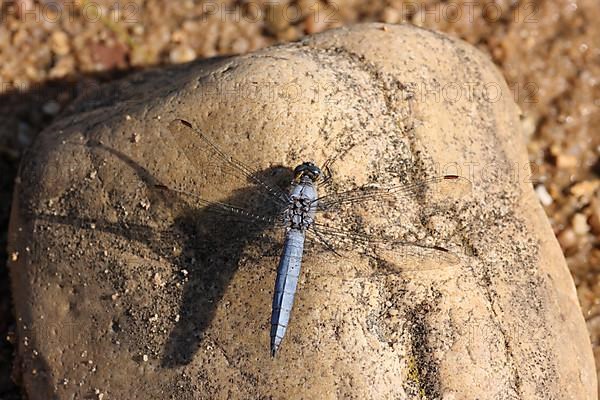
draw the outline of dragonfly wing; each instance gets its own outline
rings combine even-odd
[[[346,191],[328,194],[322,196],[316,200],[318,203],[317,208],[321,211],[329,211],[343,205],[362,206],[369,202],[383,200],[399,200],[418,197],[426,195],[459,198],[464,196],[471,192],[471,182],[466,178],[455,175],[443,175],[422,180],[409,184],[403,184],[384,187],[364,186]]]
[[[461,257],[455,252],[440,246],[369,235],[344,229],[337,229],[325,226],[314,225],[308,232],[311,239],[320,245],[319,247],[331,255],[342,259],[362,254],[370,257],[377,264],[367,270],[342,272],[338,270],[332,273],[324,272],[325,275],[340,274],[344,277],[361,277],[396,274],[400,275],[435,270],[445,270],[457,268],[461,265]]]
[[[287,204],[288,194],[278,187],[259,178],[257,171],[249,167],[235,158],[229,155],[215,144],[203,133],[189,122],[182,119],[175,119],[169,123],[168,127],[178,146],[182,150],[186,157],[202,176],[210,176],[215,184],[220,184],[224,186],[235,180],[242,181],[242,185],[253,184],[258,188],[257,192],[265,200],[282,205]]]
[[[164,185],[155,185],[154,189],[164,193],[169,196],[175,196],[189,204],[190,203],[202,207],[202,212],[216,216],[225,221],[229,221],[246,222],[250,224],[257,224],[275,226],[284,226],[284,221],[282,212],[284,208],[277,203],[274,211],[268,214],[262,213],[255,213],[250,210],[231,204],[217,201],[211,201],[203,198],[194,193],[178,189],[170,188]]]

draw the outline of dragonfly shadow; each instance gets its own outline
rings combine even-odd
[[[271,242],[262,234],[271,224],[268,218],[275,218],[280,210],[275,207],[263,206],[259,210],[249,205],[257,206],[257,195],[261,189],[251,186],[237,191],[221,202],[255,210],[267,220],[255,220],[224,212],[223,207],[219,204],[198,207],[193,197],[189,198],[184,194],[167,189],[145,169],[125,155],[113,149],[97,144],[133,168],[140,179],[145,182],[152,193],[153,201],[159,201],[178,211],[171,230],[181,235],[181,250],[177,256],[167,256],[170,262],[183,271],[187,281],[184,286],[176,321],[164,346],[161,367],[172,368],[189,364],[192,360],[200,346],[204,333],[214,319],[216,309],[224,293],[237,270],[240,259],[249,243],[261,243],[260,253],[280,252],[280,243]],[[294,173],[288,168],[280,167],[273,167],[256,173],[257,177],[262,180],[275,180],[279,183],[290,182]],[[150,241],[145,243],[152,246]]]
[[[222,207],[210,205],[199,209],[192,206],[179,216],[174,223],[175,228],[185,236],[181,253],[173,262],[185,269],[188,280],[185,284],[179,308],[177,321],[170,333],[164,348],[161,365],[167,369],[189,364],[199,348],[204,333],[213,320],[217,306],[237,270],[241,257],[250,243],[261,243],[260,253],[281,251],[279,246],[262,233],[272,224],[267,221],[251,221],[237,218],[232,215],[223,215]],[[230,204],[240,204],[252,194],[252,189],[244,189],[223,201]],[[275,217],[278,209],[273,208],[262,211],[261,216]]]
[[[184,287],[179,308],[177,321],[170,333],[164,348],[161,365],[166,368],[173,368],[189,364],[198,350],[204,335],[214,318],[216,309],[236,271],[241,257],[249,243],[255,241],[267,227],[266,223],[254,225],[249,229],[247,222],[221,219],[209,206],[198,212],[192,212],[180,218],[176,223],[178,229],[186,231],[186,240],[181,254],[175,262],[186,270],[187,280]]]
[[[147,225],[131,223],[112,223],[73,216],[34,215],[39,219],[54,223],[67,224],[78,228],[91,229],[120,236],[129,241],[139,242],[170,263],[177,274],[185,279],[175,325],[171,330],[164,346],[161,367],[174,368],[189,364],[199,348],[204,332],[212,322],[219,302],[237,270],[240,259],[250,242],[260,243],[259,252],[280,252],[280,246],[263,233],[272,223],[268,220],[280,211],[274,207],[264,206],[260,208],[260,215],[268,218],[264,221],[252,220],[224,212],[223,208],[217,205],[199,206],[194,203],[194,198],[168,188],[164,183],[159,181],[145,168],[125,154],[97,142],[87,142],[94,151],[107,152],[134,170],[136,175],[147,186],[151,204],[158,208],[168,209],[174,212],[175,217],[171,226],[165,230],[158,230]],[[258,189],[249,184],[248,188],[237,191],[228,198],[224,199],[223,203],[238,205],[255,201]],[[291,179],[292,171],[282,167],[274,167],[257,173],[260,179],[270,178],[282,183]],[[178,252],[173,252],[174,247],[178,248]],[[174,315],[168,318],[173,321]]]

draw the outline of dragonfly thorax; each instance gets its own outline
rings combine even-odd
[[[289,198],[289,203],[285,213],[287,227],[291,229],[306,230],[313,224],[316,211],[317,201],[316,203],[317,195],[315,187],[312,182],[301,182],[292,185]]]
[[[291,203],[287,210],[287,216],[288,227],[292,229],[306,230],[311,226],[314,221],[314,212],[312,212],[310,202],[305,198],[298,198],[294,199],[293,198]]]

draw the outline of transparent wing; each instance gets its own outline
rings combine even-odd
[[[285,205],[270,194],[264,194],[263,186],[270,186],[249,172],[248,176],[252,178],[251,182],[260,182],[261,186],[246,187],[242,190],[234,193],[224,201],[210,200],[188,190],[177,187],[173,184],[165,185],[160,182],[147,170],[132,159],[127,155],[100,142],[90,140],[84,143],[63,143],[67,145],[77,147],[84,146],[88,148],[95,165],[105,165],[104,158],[97,160],[102,152],[112,155],[130,167],[145,184],[148,189],[147,196],[151,203],[159,202],[168,204],[174,207],[182,201],[191,206],[202,207],[205,213],[220,216],[223,220],[244,222],[250,224],[259,224],[263,226],[267,222],[277,226],[280,222],[280,217]],[[199,156],[204,150],[196,154],[195,150],[199,148],[197,144],[191,147],[181,147],[186,149],[186,156],[196,161],[191,164],[195,169],[199,169]],[[196,132],[191,131],[186,139],[188,143],[200,142],[204,136],[196,137]],[[255,196],[262,197],[260,202],[250,200]],[[178,145],[184,134],[180,134],[176,138]],[[229,178],[232,175],[224,175],[221,180]],[[249,171],[248,167],[241,166],[244,170]],[[244,183],[239,184],[243,185],[246,181],[246,175],[244,175]],[[107,165],[115,165],[111,163]]]
[[[220,217],[225,221],[233,221],[264,225],[268,224],[272,226],[284,226],[283,214],[279,211],[275,211],[271,213],[255,213],[248,209],[242,208],[232,204],[221,202],[207,200],[193,193],[178,189],[168,187],[164,185],[155,185],[154,189],[174,194],[181,197],[185,200],[187,200],[198,206],[203,207],[203,212],[209,213]],[[283,208],[277,207],[278,210]]]
[[[328,211],[339,206],[349,204],[359,207],[370,201],[379,200],[400,200],[425,195],[426,193],[437,196],[448,196],[455,198],[464,196],[471,191],[471,182],[466,178],[455,175],[444,175],[421,180],[414,183],[397,185],[386,187],[364,186],[349,190],[325,195],[316,200],[318,209],[322,211]]]
[[[406,199],[435,198],[450,202],[471,192],[471,182],[465,178],[454,175],[444,175],[426,179],[411,184],[382,187],[367,186],[323,196],[318,199],[318,210],[326,214],[326,223],[322,223],[324,215],[317,215],[315,223],[309,233],[312,238],[324,249],[338,256],[346,257],[349,252],[356,252],[368,255],[371,259],[375,260],[378,267],[360,273],[365,276],[414,273],[430,270],[446,270],[459,267],[461,258],[456,251],[451,251],[434,243],[433,238],[426,242],[409,241],[387,236],[385,231],[381,234],[373,235],[351,229],[343,215],[356,217],[375,204],[394,200],[397,207],[406,203],[398,200]],[[346,271],[337,270],[335,274],[348,277]],[[349,270],[351,276],[357,276],[356,271]]]
[[[227,154],[198,129],[189,122],[182,119],[175,119],[169,123],[169,130],[175,139],[179,148],[183,151],[186,157],[198,171],[199,175],[211,179],[211,185],[217,185],[230,186],[237,181],[242,186],[252,182],[258,188],[253,194],[262,197],[262,201],[269,201],[284,207],[287,203],[288,194],[276,186],[260,179],[257,172],[232,156]]]
[[[308,232],[308,238],[320,248],[340,259],[345,259],[350,254],[363,254],[376,261],[376,265],[369,269],[358,272],[352,268],[336,269],[332,272],[325,268],[310,268],[322,275],[337,275],[344,278],[361,277],[396,274],[400,275],[431,270],[443,270],[454,269],[460,266],[461,257],[455,252],[434,244],[428,244],[354,232],[346,229],[337,229],[323,225],[315,224]],[[309,251],[320,251],[313,246]],[[343,264],[349,267],[347,263]]]

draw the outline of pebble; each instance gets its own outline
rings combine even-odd
[[[242,37],[237,39],[232,43],[232,52],[237,54],[241,54],[246,53],[249,49],[250,44],[249,44],[248,40]]]
[[[69,53],[70,49],[68,36],[65,32],[61,31],[54,31],[51,36],[51,47],[52,51],[58,55],[65,55]]]
[[[533,135],[535,133],[536,127],[536,123],[535,119],[531,116],[525,116],[521,121],[521,126],[524,134],[526,138],[530,139]]]
[[[561,154],[557,156],[556,160],[556,164],[558,168],[566,169],[570,168],[574,168],[578,166],[578,160],[576,156],[564,154]]]
[[[62,78],[66,76],[75,69],[75,59],[70,55],[66,55],[58,58],[56,62],[49,72],[49,77],[54,79],[58,78]]]
[[[552,204],[553,203],[553,199],[551,195],[548,192],[545,186],[540,184],[535,187],[535,191],[540,201],[544,206],[548,206]]]
[[[588,181],[583,181],[576,184],[571,187],[570,192],[574,195],[579,197],[584,196],[588,197],[592,195],[600,186],[600,180],[586,180]]]
[[[327,19],[322,17],[317,14],[310,15],[305,21],[305,29],[304,29],[307,34],[311,34],[319,32],[324,30],[327,26]]]
[[[60,110],[60,106],[57,101],[52,100],[48,102],[47,102],[42,106],[42,110],[45,114],[50,115],[57,115]]]
[[[142,358],[144,362],[147,362],[149,359],[148,355],[144,354]]]
[[[576,213],[578,214],[575,214],[572,220],[572,224],[574,232],[578,235],[584,235],[588,233],[589,231],[589,226],[587,222],[587,218],[584,214],[580,213]]]
[[[184,63],[192,61],[196,58],[196,52],[191,47],[184,45],[180,45],[171,50],[169,57],[171,62],[176,64],[179,63]]]
[[[570,227],[563,230],[558,234],[557,238],[563,250],[565,250],[576,245],[577,243],[577,238],[574,231]]]
[[[177,31],[172,32],[171,37],[171,41],[175,43],[180,43],[184,42],[186,38],[186,34],[184,31],[180,30],[175,30]]]
[[[137,36],[141,36],[145,33],[145,29],[144,25],[140,24],[135,24],[131,29],[132,33]]]

